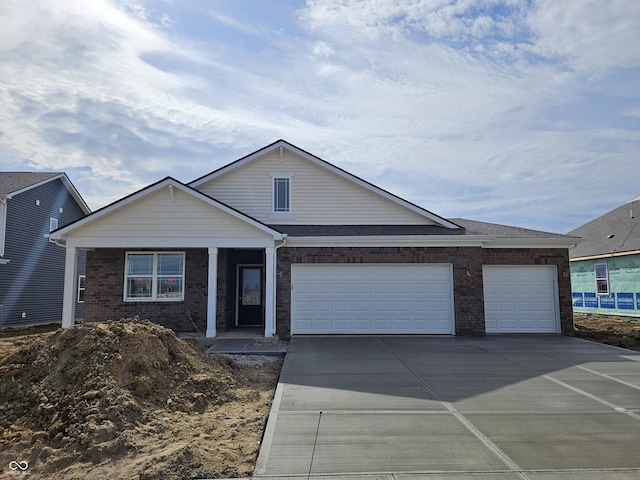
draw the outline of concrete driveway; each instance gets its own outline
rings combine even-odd
[[[404,480],[484,479],[513,480],[518,479],[541,480],[569,479],[607,480],[640,478],[640,353],[562,336],[490,336],[478,338],[446,337],[295,337],[290,344],[266,430],[255,474],[260,479],[275,478],[304,479],[308,478]]]

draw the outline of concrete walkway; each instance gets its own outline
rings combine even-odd
[[[640,478],[640,353],[562,336],[490,336],[479,338],[441,337],[296,337],[290,343],[263,441],[254,478],[393,480],[458,480],[464,478],[510,480],[627,480]]]
[[[206,351],[207,354],[229,354],[252,355],[284,355],[288,347],[288,342],[282,342],[251,338],[229,338],[227,339],[219,339],[213,340],[211,345]]]

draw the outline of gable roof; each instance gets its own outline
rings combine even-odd
[[[584,242],[570,249],[570,259],[626,254],[632,252],[640,252],[640,196],[600,216],[569,232],[568,235],[584,237]]]
[[[89,215],[70,224],[56,230],[50,234],[50,239],[63,243],[66,235],[86,225],[94,222],[131,204],[143,198],[164,188],[175,188],[201,200],[206,203],[215,207],[273,236],[277,239],[282,239],[282,234],[274,229],[251,217],[188,186],[171,177],[167,177],[159,181],[112,203],[96,211]]]
[[[21,193],[44,184],[59,178],[85,214],[89,214],[91,210],[68,178],[66,174],[61,172],[0,172],[0,198],[10,198]]]
[[[385,190],[326,161],[284,140],[280,139],[273,143],[199,178],[189,183],[189,187],[196,188],[203,184],[240,168],[258,158],[282,148],[285,148],[310,162],[368,190],[410,210],[448,229],[458,229],[460,226],[421,207]]]

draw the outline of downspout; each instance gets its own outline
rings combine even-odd
[[[6,230],[7,204],[7,200],[8,196],[2,195],[0,198],[0,257],[4,257]]]
[[[273,261],[274,262],[273,269],[273,286],[274,284],[273,292],[273,296],[272,303],[273,307],[272,316],[272,332],[276,333],[276,316],[277,306],[276,302],[277,296],[277,288],[276,288],[278,272],[277,271],[277,253],[278,249],[286,245],[287,241],[287,234],[283,234],[283,238],[280,244],[275,246],[274,250]]]

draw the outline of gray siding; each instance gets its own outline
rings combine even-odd
[[[53,244],[45,237],[49,232],[50,218],[57,218],[61,227],[83,217],[83,212],[60,180],[56,179],[43,185],[26,191],[7,200],[7,211],[5,253],[4,258],[10,260],[8,264],[0,265],[0,303],[2,307],[0,327],[57,321],[61,321],[62,314],[65,249]],[[85,271],[86,255],[83,253],[79,256],[77,277]],[[76,316],[81,317],[83,312],[83,304],[76,304]],[[22,318],[24,312],[26,317]]]

